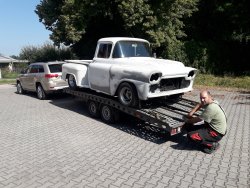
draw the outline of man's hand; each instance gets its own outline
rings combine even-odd
[[[200,103],[198,104],[187,114],[187,118],[189,119],[196,118],[192,116],[194,115],[193,114],[197,111],[202,107],[202,104]]]
[[[183,118],[182,118],[185,122],[193,117],[188,115],[183,115]]]
[[[191,112],[189,112],[186,117],[189,119],[191,119],[193,117],[193,113]]]

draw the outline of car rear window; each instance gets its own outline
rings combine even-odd
[[[51,73],[62,72],[62,64],[53,64],[49,65],[49,68]]]

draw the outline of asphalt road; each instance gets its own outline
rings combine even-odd
[[[197,150],[195,146],[187,142],[185,135],[178,135],[171,137],[147,126],[141,126],[132,118],[125,116],[121,122],[114,125],[108,125],[97,119],[93,119],[88,115],[87,110],[82,102],[69,96],[64,95],[60,96],[54,95],[50,99],[42,101],[37,99],[35,94],[17,95],[14,85],[0,85],[0,187],[28,188],[39,187],[119,187],[160,187],[205,187],[228,187],[250,188],[250,140],[250,93],[245,92],[211,91],[224,108],[228,116],[228,133],[222,140],[220,149],[215,153],[210,155]],[[198,100],[198,90],[185,95],[185,97]]]

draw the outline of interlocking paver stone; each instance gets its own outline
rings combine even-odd
[[[25,95],[19,95],[15,93],[16,89],[13,85],[0,85],[0,149],[1,153],[0,166],[0,187],[28,188],[41,187],[82,187],[86,188],[101,187],[125,187],[160,187],[191,187],[197,188],[202,187],[249,188],[250,182],[250,126],[250,93],[218,90],[211,90],[211,92],[224,108],[228,116],[228,129],[227,134],[221,141],[221,148],[213,154],[208,155],[198,150],[186,141],[185,135],[178,135],[171,137],[147,126],[139,126],[131,117],[113,125],[107,125],[100,120],[91,118],[88,114],[86,106],[78,99],[68,96],[52,96],[47,100],[38,100],[35,94],[29,93]],[[199,101],[199,91],[195,90],[183,97]]]

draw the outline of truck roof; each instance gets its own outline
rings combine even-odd
[[[107,38],[102,38],[97,41],[100,42],[111,42],[116,43],[118,41],[138,41],[145,42],[149,43],[147,40],[139,38],[125,37],[105,37]]]

